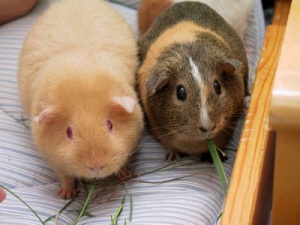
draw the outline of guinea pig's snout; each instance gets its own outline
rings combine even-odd
[[[216,126],[217,125],[213,125],[211,126],[207,126],[203,127],[205,126],[200,126],[200,128],[199,128],[201,132],[205,133],[209,132],[213,132],[215,130]]]
[[[215,132],[214,132],[216,129],[216,125],[214,124],[209,124],[211,125],[201,126],[200,125],[199,129],[202,134],[203,135],[207,138],[212,138],[214,136]]]
[[[100,163],[98,164],[92,165],[88,165],[88,169],[90,173],[93,177],[102,177],[104,173],[106,168],[105,164]]]

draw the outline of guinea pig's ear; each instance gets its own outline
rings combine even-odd
[[[231,74],[236,72],[236,70],[238,70],[241,64],[241,62],[235,59],[230,59],[226,60],[224,64],[221,66],[224,68],[222,68],[226,73]]]
[[[47,107],[37,116],[33,118],[33,122],[35,122],[37,124],[48,123],[52,121],[55,117],[56,116],[54,107],[53,106],[49,106]]]
[[[114,97],[113,99],[113,103],[118,107],[119,107],[124,110],[128,113],[132,113],[134,111],[136,104],[136,100],[131,97],[127,96],[123,96],[119,97]]]
[[[148,80],[146,84],[146,88],[149,94],[152,95],[157,91],[164,87],[168,82],[170,78],[170,77],[164,74],[150,73],[149,79]]]

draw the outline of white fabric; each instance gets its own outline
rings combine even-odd
[[[142,225],[181,225],[185,224],[196,225],[215,224],[223,205],[224,195],[217,173],[213,164],[201,162],[197,159],[192,158],[176,164],[174,168],[141,176],[138,180],[125,183],[127,191],[121,187],[115,196],[108,201],[107,200],[117,188],[116,182],[111,178],[101,181],[97,185],[87,210],[93,217],[83,217],[78,224],[110,224],[124,196],[126,196],[123,209],[118,220],[118,224],[125,224]],[[0,27],[0,164],[0,184],[20,197],[44,220],[55,215],[68,201],[61,199],[55,194],[60,184],[57,178],[46,162],[40,155],[33,145],[28,124],[19,100],[17,85],[17,70],[18,58],[22,43],[29,29],[47,6],[49,1],[41,1],[37,7],[27,16]],[[151,135],[145,132],[140,148],[133,157],[130,167],[137,173],[141,173],[151,171],[165,165],[164,158],[166,152],[160,143],[154,140]],[[255,0],[252,18],[249,22],[249,28],[244,40],[251,68],[251,81],[253,78],[264,36],[264,22],[260,0]],[[35,215],[18,199],[11,194],[7,192],[7,198],[0,206],[0,224],[42,224]],[[58,224],[73,224],[86,198],[87,190],[90,186],[82,183],[78,183],[80,194],[72,204],[58,216]],[[239,141],[239,134],[243,125],[243,120],[241,120],[234,136],[225,151],[230,159],[223,164],[227,175],[230,178],[236,152],[229,148],[236,149]],[[110,4],[121,13],[132,26],[137,34],[136,15],[136,10],[116,4]],[[133,209],[131,222],[129,221],[130,201],[128,193],[132,196]],[[54,219],[46,224],[56,224]]]

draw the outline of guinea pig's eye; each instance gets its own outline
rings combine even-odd
[[[67,136],[69,139],[73,139],[73,132],[71,127],[67,127],[66,132]]]
[[[111,120],[107,119],[106,121],[107,129],[110,131],[108,132],[112,132],[113,128],[113,124],[112,124]]]
[[[181,101],[184,101],[186,99],[187,95],[185,87],[181,85],[180,84],[177,88],[177,99]]]
[[[221,94],[221,87],[220,83],[216,80],[214,82],[214,88],[215,92],[219,95]]]

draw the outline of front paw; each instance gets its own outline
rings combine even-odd
[[[189,154],[178,152],[174,153],[168,152],[165,157],[165,160],[169,163],[173,162],[174,160],[179,161],[183,160],[181,159],[189,156],[187,155]]]
[[[77,192],[76,191],[75,185],[74,181],[70,182],[63,182],[57,193],[62,199],[71,199],[75,197]]]

